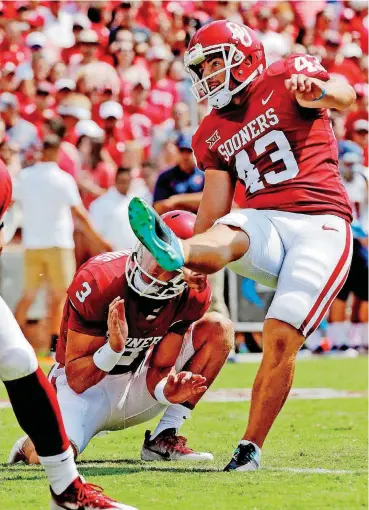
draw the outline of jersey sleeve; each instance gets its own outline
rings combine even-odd
[[[223,161],[219,158],[218,153],[215,149],[215,146],[217,141],[217,131],[213,129],[214,132],[208,133],[206,128],[207,122],[202,121],[205,123],[200,126],[196,133],[194,135],[192,141],[192,148],[198,168],[203,171],[209,168],[227,171],[228,170]],[[201,128],[204,124],[205,129]],[[214,150],[212,150],[213,146]]]
[[[67,292],[70,303],[73,311],[70,316],[68,324],[68,328],[72,330],[94,336],[105,336],[107,327],[106,322],[107,319],[104,306],[101,306],[103,299],[97,281],[87,268],[82,268],[75,277]]]
[[[329,74],[326,69],[322,66],[317,57],[307,54],[291,54],[285,61],[285,72],[289,78],[292,74],[303,74],[307,76],[319,79],[323,81],[328,81],[330,78]]]

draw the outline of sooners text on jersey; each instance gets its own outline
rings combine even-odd
[[[124,352],[121,359],[111,373],[122,373],[136,370],[150,346],[158,343],[168,331],[184,334],[191,323],[201,318],[205,313],[210,303],[211,293],[209,285],[203,292],[197,292],[188,288],[180,295],[163,302],[141,297],[128,287],[125,275],[125,268],[129,251],[108,253],[92,258],[83,265],[77,273],[67,292],[68,296],[65,305],[57,348],[56,360],[64,366],[68,329],[92,336],[107,336],[107,322],[109,305],[115,297],[120,296],[125,300],[125,310],[129,333]]]
[[[213,168],[228,171],[234,179],[240,180],[245,185],[245,208],[269,209],[308,214],[334,214],[351,222],[351,207],[338,171],[338,156],[337,145],[326,109],[311,109],[301,107],[285,86],[285,81],[293,74],[303,74],[326,81],[330,78],[328,74],[314,56],[294,54],[273,64],[246,88],[243,104],[212,110],[202,122],[193,139],[193,146],[199,169]]]

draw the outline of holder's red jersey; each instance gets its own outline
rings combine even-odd
[[[239,179],[245,186],[245,208],[268,209],[307,214],[334,214],[348,221],[352,220],[350,204],[338,171],[338,153],[337,144],[326,109],[302,108],[295,98],[285,87],[285,81],[293,74],[302,74],[327,81],[330,76],[314,56],[293,54],[287,58],[274,63],[247,87],[242,104],[213,110],[204,118],[193,139],[192,144],[199,168],[203,170],[210,168],[228,171],[234,180]]]
[[[6,166],[1,159],[0,162],[0,221],[10,204],[12,197],[12,182],[11,177]]]
[[[192,323],[200,319],[205,313],[210,304],[211,292],[209,285],[203,292],[197,292],[192,289],[186,288],[183,293],[169,300],[155,300],[141,297],[128,286],[125,275],[125,268],[129,251],[102,254],[89,260],[80,268],[68,290],[57,347],[56,359],[60,364],[65,364],[65,353],[68,329],[92,336],[106,336],[108,331],[107,322],[109,305],[118,295],[125,300],[125,311],[129,334],[123,355],[115,368],[110,373],[122,373],[130,371],[134,372],[141,362],[150,346],[159,343],[168,331],[180,334],[184,334]]]

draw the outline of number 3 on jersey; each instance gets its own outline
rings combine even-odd
[[[278,150],[269,153],[272,163],[283,159],[286,169],[280,172],[270,171],[264,174],[263,179],[269,184],[277,184],[292,179],[298,174],[299,170],[297,163],[291,149],[291,147],[286,137],[282,131],[273,130],[257,140],[254,145],[254,149],[257,156],[259,156],[266,152],[266,148],[273,143],[277,145]],[[247,190],[252,193],[265,188],[264,184],[261,180],[260,172],[251,162],[245,149],[236,154],[236,168],[239,179],[243,181]]]
[[[85,301],[86,297],[90,295],[92,291],[91,288],[87,282],[82,283],[82,287],[84,290],[77,291],[75,295],[76,295],[77,299],[82,303]]]

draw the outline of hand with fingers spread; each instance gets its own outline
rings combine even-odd
[[[168,376],[166,385],[164,387],[164,396],[173,404],[182,403],[197,395],[205,393],[207,389],[206,382],[206,378],[198,374],[193,374],[192,372],[182,371],[178,373],[173,369]]]
[[[305,101],[313,101],[321,96],[326,86],[324,81],[307,76],[303,74],[292,74],[290,79],[285,80],[285,85],[287,89],[291,92],[295,94],[296,98]]]
[[[118,296],[110,303],[109,307],[108,320],[109,342],[111,347],[115,352],[119,352],[123,351],[128,335],[128,325],[126,319],[125,313],[124,300]]]

